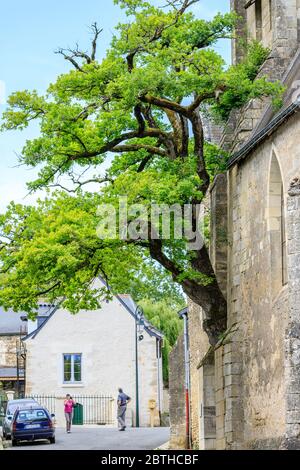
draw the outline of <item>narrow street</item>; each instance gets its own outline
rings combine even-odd
[[[22,443],[13,448],[9,447],[8,450],[100,450],[152,450],[166,443],[169,439],[169,428],[129,428],[124,432],[119,432],[116,428],[93,426],[74,426],[71,434],[66,434],[65,430],[61,428],[56,429],[56,443],[52,445],[45,441],[30,443]]]

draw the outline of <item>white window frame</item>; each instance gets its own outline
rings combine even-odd
[[[82,384],[83,369],[82,366],[82,353],[63,353],[62,357],[63,367],[63,384],[67,385],[70,384],[78,385]],[[74,366],[74,357],[76,356],[80,356],[81,360],[80,359],[81,371],[81,380],[79,381],[75,381]],[[70,381],[66,381],[65,378],[65,367],[64,369],[65,363],[65,356],[71,356],[71,379]]]

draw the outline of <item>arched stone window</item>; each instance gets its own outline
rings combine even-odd
[[[283,182],[280,167],[276,156],[274,153],[272,156],[270,171],[269,190],[269,226],[271,250],[271,263],[272,285],[273,291],[275,294],[281,289],[283,285],[287,284],[287,250],[286,252],[285,204],[283,186]]]

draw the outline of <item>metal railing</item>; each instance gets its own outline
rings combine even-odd
[[[73,400],[77,403],[82,405],[83,409],[83,424],[92,424],[105,425],[113,423],[112,410],[112,402],[113,400],[111,396],[103,395],[73,395]]]
[[[33,394],[31,395],[26,395],[25,398],[31,398],[35,400],[42,406],[46,408],[51,414],[55,414],[56,410],[56,397],[53,395],[37,395]]]
[[[6,395],[2,394],[0,394],[0,426],[2,426],[2,423],[5,416],[7,404],[7,400]]]
[[[112,397],[108,395],[71,395],[74,401],[82,406],[83,416],[83,424],[109,425],[114,423],[114,409],[113,405],[114,401]],[[44,395],[33,394],[25,396],[28,398],[33,398],[41,405],[47,408],[50,413],[55,415],[58,408],[62,406],[62,397],[53,395]]]

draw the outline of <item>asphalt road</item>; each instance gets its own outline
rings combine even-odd
[[[127,428],[126,432],[121,432],[114,428],[94,426],[73,426],[71,434],[67,434],[64,429],[58,428],[56,431],[56,443],[51,445],[47,442],[21,443],[16,447],[10,447],[6,450],[12,451],[25,450],[152,450],[166,443],[169,439],[169,428]]]

